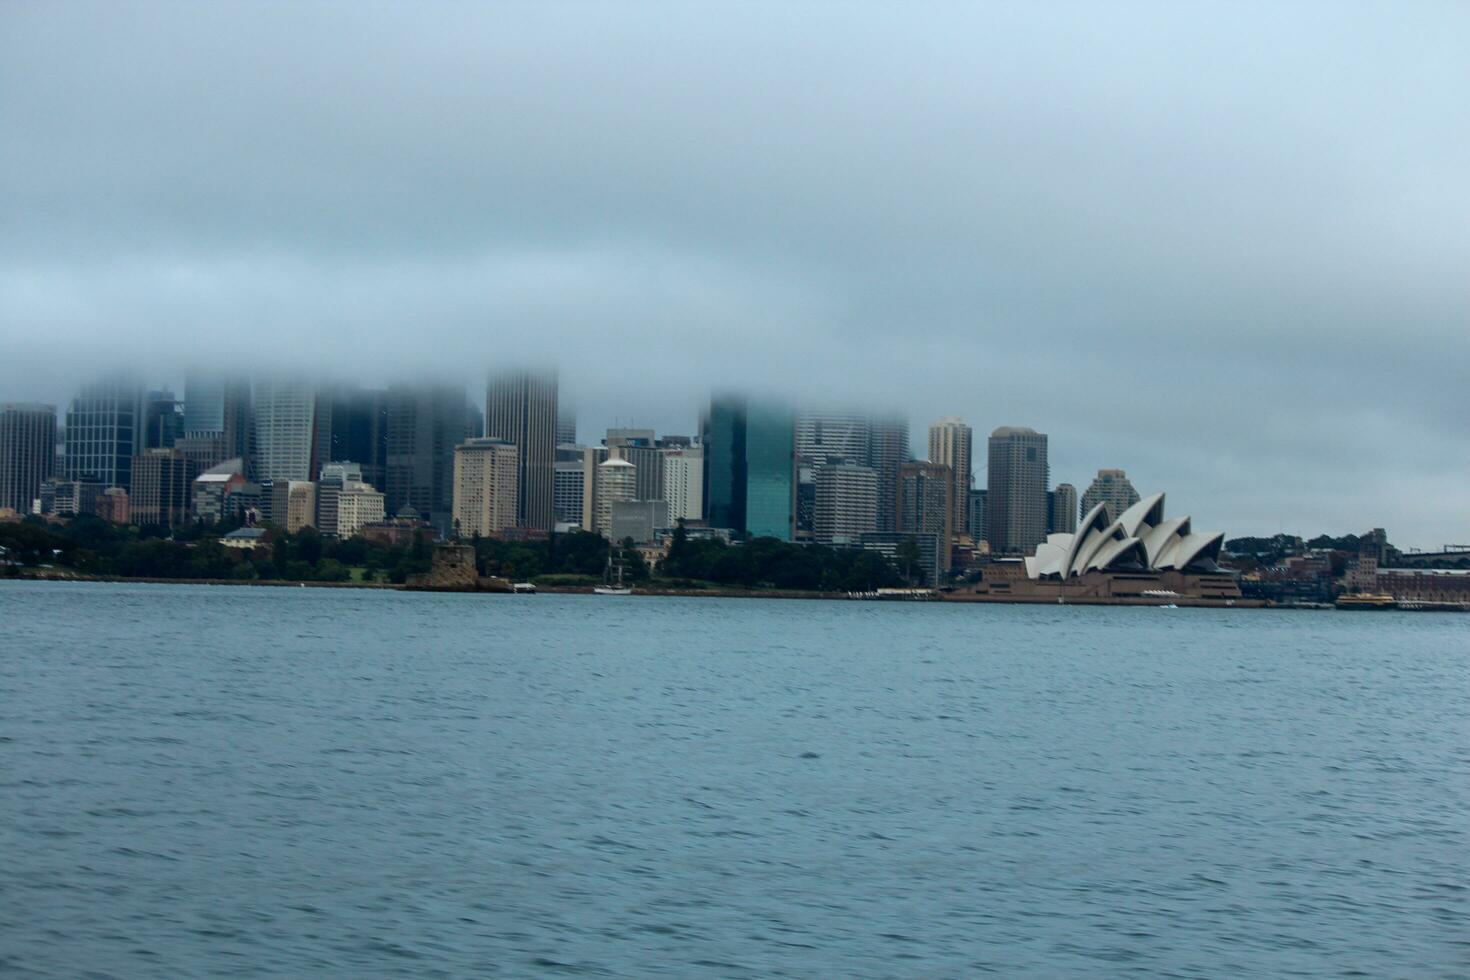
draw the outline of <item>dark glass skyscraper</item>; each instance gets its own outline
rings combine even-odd
[[[555,448],[557,443],[558,385],[555,372],[517,371],[493,373],[487,383],[484,427],[485,437],[511,442],[518,449],[518,522],[521,527],[551,531],[555,522],[554,493]]]
[[[789,541],[794,539],[796,492],[795,443],[795,421],[793,413],[783,406],[766,403],[751,403],[740,395],[720,395],[713,398],[701,427],[705,454],[704,485],[708,523],[751,537],[767,536]]]
[[[41,483],[53,474],[56,445],[56,408],[51,405],[28,403],[0,404],[0,507],[11,508],[23,514],[29,513],[34,500],[39,497]]]
[[[409,504],[443,531],[452,527],[453,510],[454,449],[469,437],[472,426],[463,388],[450,385],[400,385],[389,387],[386,398],[386,428],[385,507],[389,514]]]
[[[125,488],[130,487],[132,458],[141,451],[140,439],[144,406],[142,386],[127,378],[115,377],[84,386],[68,407],[65,433],[66,477],[71,480]]]

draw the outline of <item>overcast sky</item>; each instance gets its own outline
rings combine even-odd
[[[27,3],[0,2],[0,399],[66,400],[84,378],[116,363],[142,366],[159,382],[179,379],[184,364],[284,365],[376,383],[433,371],[475,383],[494,364],[556,357],[587,442],[617,420],[688,433],[711,385],[743,385],[808,399],[906,410],[921,454],[928,421],[960,414],[983,436],[998,425],[1030,425],[1050,435],[1053,479],[1086,487],[1097,467],[1125,467],[1141,491],[1168,490],[1171,510],[1232,534],[1386,529],[1400,547],[1470,541],[1470,4],[819,5]]]

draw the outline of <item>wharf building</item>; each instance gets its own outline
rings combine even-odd
[[[1099,469],[1095,478],[1082,497],[1081,508],[1083,512],[1092,511],[1098,504],[1107,503],[1114,514],[1121,514],[1138,502],[1140,498],[1139,494],[1127,477],[1126,472],[1121,469]]]
[[[961,418],[949,417],[932,424],[929,429],[929,461],[949,466],[952,483],[950,494],[952,517],[950,522],[952,535],[957,536],[967,532],[969,527],[969,495],[972,483],[972,454],[973,430]]]
[[[701,441],[705,455],[703,494],[709,526],[726,529],[743,538],[772,537],[785,541],[794,541],[796,508],[795,417],[787,407],[766,402],[753,402],[741,395],[725,394],[714,397],[701,421]]]
[[[7,403],[0,406],[0,509],[8,508],[22,514],[30,514],[36,507],[41,485],[54,473],[57,434],[57,414],[55,406],[35,403]]]
[[[944,543],[939,556],[939,569],[945,573],[951,568],[951,552],[950,543],[954,537],[952,522],[954,514],[951,497],[956,485],[948,465],[934,462],[912,461],[900,466],[898,510],[900,533],[915,535],[931,535]]]
[[[132,460],[141,450],[140,439],[144,407],[142,386],[129,378],[113,377],[84,386],[71,402],[66,415],[65,442],[65,476],[73,481],[128,488],[131,484]]]
[[[520,452],[517,446],[503,439],[477,438],[468,440],[455,448],[453,455],[453,523],[460,537],[492,536],[519,526]]]
[[[555,452],[557,444],[558,384],[555,372],[508,371],[492,374],[487,383],[484,431],[485,437],[505,441],[515,446],[517,451],[517,525],[524,528],[551,531],[555,523]]]
[[[858,546],[863,534],[877,531],[877,473],[871,467],[836,457],[829,457],[816,471],[816,505],[814,538],[818,543],[830,546]]]
[[[1030,428],[1005,426],[994,430],[989,438],[987,492],[986,537],[994,554],[1030,555],[1047,536],[1047,489],[1049,485],[1049,468],[1046,436]]]

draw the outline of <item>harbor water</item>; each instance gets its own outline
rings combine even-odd
[[[0,594],[0,969],[24,977],[240,976],[967,977],[1470,976],[1470,616],[634,597],[437,595],[322,589],[4,582]]]

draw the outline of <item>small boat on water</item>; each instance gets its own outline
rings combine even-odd
[[[614,550],[610,548],[604,575],[604,584],[593,587],[593,593],[600,595],[616,595],[620,596],[631,595],[633,591],[632,586],[624,584],[624,568],[626,563],[622,557],[622,551],[618,550],[614,558]]]
[[[1398,602],[1392,595],[1365,593],[1346,593],[1337,597],[1335,604],[1337,609],[1360,610],[1390,610],[1398,608]]]

